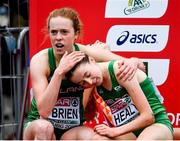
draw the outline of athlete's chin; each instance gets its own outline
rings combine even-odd
[[[100,86],[102,83],[102,79],[97,79],[95,86],[96,84],[96,86]]]
[[[56,50],[56,53],[60,55],[62,55],[66,52],[63,50]]]
[[[102,84],[100,83],[96,83],[96,86],[100,86]]]

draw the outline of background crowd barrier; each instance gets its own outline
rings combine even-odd
[[[27,27],[23,27],[21,28],[9,28],[1,29],[0,32],[0,87],[0,98],[1,102],[0,107],[0,139],[17,139],[19,134],[18,131],[20,132],[19,127],[21,119],[21,114],[24,106],[22,106],[23,102],[23,98],[28,92],[28,87],[29,65],[29,28]]]

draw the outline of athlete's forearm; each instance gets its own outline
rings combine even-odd
[[[63,74],[58,73],[60,72],[55,71],[53,76],[52,77],[50,82],[44,92],[41,96],[41,97],[37,103],[39,113],[43,118],[47,118],[51,112],[57,100],[59,93],[59,91],[63,77]]]
[[[116,129],[117,135],[116,133],[117,137],[119,135],[121,135],[135,131],[142,128],[146,127],[150,125],[154,122],[154,116],[152,115],[148,115],[144,114],[137,117],[137,118],[129,123],[116,128],[115,131]]]

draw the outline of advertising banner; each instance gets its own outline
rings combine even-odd
[[[83,24],[83,35],[79,42],[85,44],[91,44],[98,40],[107,43],[113,53],[126,57],[138,57],[147,63],[147,71],[149,76],[152,77],[160,92],[164,99],[164,105],[167,109],[168,115],[174,127],[180,127],[180,89],[178,88],[180,84],[180,56],[178,52],[180,27],[180,12],[178,9],[180,4],[180,0],[92,0],[88,1],[82,0],[30,0],[30,55],[31,57],[36,53],[42,49],[51,47],[46,26],[46,22],[49,12],[55,9],[63,7],[70,7],[75,9],[79,14]]]

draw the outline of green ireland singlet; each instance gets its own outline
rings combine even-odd
[[[59,91],[59,95],[56,103],[52,111],[48,117],[48,120],[51,122],[55,129],[55,133],[57,137],[58,134],[59,136],[70,128],[82,125],[85,120],[84,116],[83,105],[83,93],[84,89],[80,86],[71,82],[65,78],[62,81],[61,86]],[[48,79],[50,81],[53,74],[56,68],[56,65],[53,50],[54,49],[50,48],[48,50],[49,66],[51,71],[50,75]],[[39,118],[40,117],[38,112],[35,99],[33,97],[31,105],[31,110],[28,115],[28,121],[31,121]],[[79,47],[75,44],[74,43],[75,50],[78,51],[79,51]]]
[[[133,102],[131,98],[125,88],[121,87],[118,82],[115,75],[113,67],[115,61],[111,61],[109,64],[108,69],[112,83],[112,90],[108,90],[102,86],[97,87],[97,90],[98,92],[110,108],[112,113],[113,119],[113,121],[116,126],[120,126],[129,122],[136,118],[139,114],[139,112]],[[157,92],[155,88],[151,79],[147,77],[144,81],[140,83],[141,88],[143,91],[149,103],[155,117],[155,122],[165,124],[171,131],[172,132],[173,131],[172,126],[169,120],[164,107],[161,103],[157,96]],[[137,136],[140,134],[143,129],[141,129],[136,131],[133,133]]]

